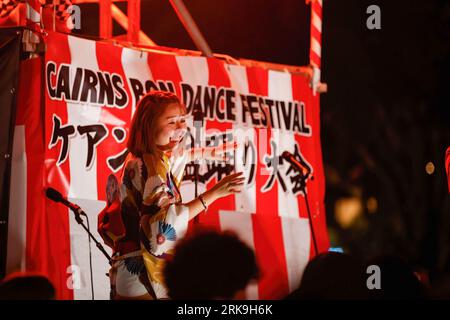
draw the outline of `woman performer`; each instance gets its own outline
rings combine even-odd
[[[240,191],[244,182],[242,171],[225,177],[210,189],[188,203],[182,203],[179,187],[182,180],[186,163],[196,159],[224,160],[226,148],[237,148],[236,144],[188,150],[184,147],[185,137],[187,131],[185,107],[173,93],[158,91],[152,91],[140,100],[132,120],[127,147],[129,152],[125,161],[120,184],[120,210],[124,232],[114,246],[114,262],[110,272],[110,276],[116,299],[168,299],[167,291],[162,272],[166,259],[172,255],[176,240],[182,238],[187,230],[188,222],[218,199]]]

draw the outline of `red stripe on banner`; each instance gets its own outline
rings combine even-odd
[[[167,89],[170,91],[169,83],[171,82],[175,90],[176,95],[182,100],[182,94],[181,89],[179,84],[182,80],[182,78],[176,60],[176,56],[171,55],[167,55],[152,53],[148,53],[148,64],[152,74],[154,81],[162,80],[166,83]]]
[[[317,163],[320,163],[320,170],[316,171],[315,176],[315,183],[317,183],[317,189],[314,191],[316,195],[320,213],[316,219],[313,219],[315,233],[320,236],[316,237],[319,252],[324,252],[329,250],[329,240],[326,223],[325,204],[324,205],[325,193],[325,179],[323,167],[323,161],[321,145],[320,124],[320,95],[316,94],[315,96],[311,96],[311,102],[310,104],[312,108],[314,116],[315,132],[316,130],[315,137],[316,141],[314,154],[315,154]]]
[[[284,247],[280,217],[256,214],[252,216],[253,232],[254,238],[256,259],[260,268],[261,277],[258,283],[258,289],[259,299],[280,299],[285,297],[289,292],[289,286],[286,261]]]
[[[321,33],[311,22],[311,38],[314,38],[320,45],[322,44],[321,39]]]
[[[296,135],[296,140],[300,147],[301,152],[305,159],[313,167],[313,179],[308,179],[307,184],[308,199],[312,216],[317,215],[313,220],[313,226],[319,252],[327,251],[329,247],[329,242],[326,224],[326,218],[324,202],[325,190],[325,183],[320,136],[320,95],[313,95],[307,79],[299,75],[292,75],[293,98],[297,101],[303,101],[305,105],[306,124],[312,126],[311,137],[308,137]],[[307,217],[305,197],[299,196],[300,217],[309,218]],[[314,254],[313,242],[311,238],[310,259]]]
[[[113,173],[120,183],[120,169],[114,173],[108,165],[107,160],[110,156],[118,155],[125,150],[129,131],[129,125],[131,121],[131,108],[130,104],[120,110],[120,108],[102,105],[99,122],[107,126],[108,134],[107,138],[100,143],[96,148],[97,158],[97,184],[98,200],[106,201],[106,188],[108,176]],[[123,88],[127,91],[128,97],[132,96],[128,86],[127,87],[123,68],[120,62],[123,48],[103,43],[96,42],[96,54],[99,71],[106,71],[111,74],[115,73],[122,77],[124,84]],[[119,131],[123,133],[121,128],[125,130],[125,136],[122,141]]]
[[[261,129],[255,129],[256,137],[256,141],[255,141],[258,152],[258,159],[256,171],[256,178],[255,180],[257,193],[256,202],[256,213],[275,216],[278,216],[278,205],[277,201],[278,197],[278,185],[276,181],[273,184],[272,188],[268,191],[264,193],[260,191],[270,178],[269,174],[270,170],[266,166],[264,162],[264,155],[270,155],[272,151],[270,143],[271,135],[271,130],[263,128]],[[260,68],[247,68],[247,76],[249,88],[249,92],[253,94],[265,97],[268,95],[268,71]],[[270,112],[266,111],[268,118]]]
[[[318,1],[313,1],[312,6],[312,8],[311,6],[313,12],[317,14],[320,18],[321,20],[322,18],[322,7]]]
[[[316,130],[317,126],[311,98],[312,92],[308,84],[308,79],[300,75],[292,75],[292,83],[293,97],[294,101],[304,102],[305,106],[305,112],[306,118],[305,123],[310,126],[312,130]],[[312,175],[315,176],[316,172],[320,172],[322,164],[314,157],[315,153],[315,141],[313,137],[315,132],[311,131],[312,136],[310,137],[301,136],[297,134],[294,136],[303,158],[312,166]],[[314,204],[319,200],[317,199],[319,185],[317,179],[307,179],[307,185],[308,199],[312,215],[314,207]],[[299,217],[309,219],[307,211],[306,200],[303,195],[298,195]],[[311,260],[314,257],[315,253],[314,245],[311,232],[310,239],[310,245],[309,256]],[[316,233],[316,239],[319,234]]]
[[[39,85],[39,77],[41,70],[41,59],[37,58],[30,59],[21,61],[18,91],[17,102],[15,125],[28,125],[28,131],[33,130],[38,137],[40,132],[43,137],[42,126],[38,126],[38,124],[31,121],[32,120],[40,120],[38,116],[40,108],[40,106],[38,97],[29,93],[33,93],[40,92],[41,89]],[[28,76],[22,76],[27,74],[36,75],[30,79]],[[43,147],[41,138],[40,149],[42,154]],[[29,155],[27,155],[27,160],[29,159]],[[30,148],[34,147],[30,144]],[[22,94],[27,93],[29,94]]]
[[[206,214],[200,215],[199,221],[202,226],[215,229],[220,231],[220,223],[219,210],[226,210],[235,211],[235,203],[234,194],[226,197],[216,200],[208,209]],[[209,73],[208,84],[217,88],[224,87],[228,88],[232,85],[227,72],[226,72],[224,63],[220,60],[208,58],[207,60]],[[206,121],[205,128],[206,132],[212,129],[218,130],[224,133],[232,131],[232,124],[227,122],[222,123],[217,121],[212,122],[210,121]],[[218,181],[217,176],[216,175],[212,180],[207,183],[207,188],[208,190],[214,186]],[[223,100],[222,99],[219,109],[225,105]],[[225,165],[220,163],[216,165]]]
[[[27,60],[22,61],[20,67],[19,85],[17,103],[17,113],[16,124],[25,124],[25,130],[26,166],[27,164],[26,183],[27,193],[26,206],[27,210],[26,227],[26,271],[41,272],[48,277],[55,287],[59,282],[58,277],[53,277],[49,270],[48,263],[49,255],[47,251],[47,232],[45,220],[48,220],[45,214],[43,186],[43,180],[45,159],[44,155],[45,149],[43,138],[44,134],[43,130],[42,119],[43,106],[41,106],[40,96],[41,90],[40,78],[42,65],[42,60],[39,58]]]
[[[42,192],[41,203],[44,207],[41,216],[37,216],[37,212],[29,211],[27,238],[27,266],[32,269],[45,270],[54,283],[58,299],[73,299],[73,289],[68,287],[67,282],[69,277],[68,268],[71,264],[70,243],[69,210],[60,204],[45,199]],[[70,183],[70,173],[68,156],[63,164],[57,165],[60,151],[63,143],[60,139],[55,146],[49,149],[49,144],[51,140],[53,125],[53,113],[59,117],[63,126],[67,124],[68,119],[66,102],[53,100],[50,105],[50,98],[44,88],[46,94],[45,123],[45,140],[44,144],[45,152],[45,187],[52,187],[61,192],[63,196],[67,196]],[[70,64],[71,60],[67,35],[50,32],[45,42],[52,45],[47,45],[46,61],[51,60],[56,63],[59,68],[60,63]],[[29,190],[29,197],[35,197],[36,190]],[[52,77],[52,87],[56,80]]]
[[[319,68],[321,67],[321,58],[312,50],[310,50],[310,59],[312,64],[316,64],[314,65]]]
[[[305,112],[306,118],[305,123],[314,129],[316,128],[313,119],[313,110],[311,110],[311,106],[310,97],[312,93],[307,80],[304,76],[298,75],[292,75],[292,92],[294,101],[299,103],[304,102],[305,106]],[[315,145],[313,137],[300,136],[299,134],[295,134],[295,139],[301,153],[306,161],[311,164],[313,170],[313,174],[318,165],[313,157]],[[308,218],[305,199],[302,195],[298,195],[299,215],[302,218]],[[308,184],[307,187],[311,187],[316,182],[313,180],[308,180]],[[309,159],[306,155],[310,157]]]
[[[262,158],[266,154],[270,155],[272,151],[270,144],[271,134],[271,130],[259,129],[255,129],[256,137],[256,145],[258,152],[258,157],[256,177],[255,181],[257,194],[256,201],[256,212],[252,217],[254,243],[255,249],[255,253],[262,275],[258,283],[258,293],[259,299],[275,299],[284,297],[288,293],[289,289],[287,270],[282,233],[282,228],[281,221],[278,215],[278,183],[274,181],[272,188],[265,193],[261,192],[262,187],[266,184],[270,176],[263,173],[267,170]],[[268,93],[268,71],[260,68],[247,68],[247,76],[249,88],[249,92],[256,95],[267,97]],[[265,112],[269,115],[268,111]]]

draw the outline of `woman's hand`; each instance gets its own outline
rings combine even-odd
[[[244,183],[245,178],[246,177],[242,176],[243,172],[240,172],[227,176],[221,180],[210,189],[203,193],[202,196],[206,206],[210,205],[216,200],[234,193],[240,193]],[[204,206],[199,198],[197,198],[186,204],[189,210],[189,221],[195,217],[204,210]]]
[[[208,156],[208,160],[229,161],[230,157],[225,153],[231,152],[237,149],[239,146],[238,142],[234,141],[235,142],[231,142],[225,143],[219,146],[211,148],[211,152],[209,158]]]
[[[189,161],[198,160],[223,161],[228,162],[232,158],[226,154],[235,151],[240,145],[236,141],[232,142],[225,143],[219,146],[213,147],[208,147],[194,148],[190,149],[189,155],[190,155]]]
[[[243,172],[238,172],[225,177],[212,187],[208,192],[213,196],[215,200],[229,195],[235,193],[240,193],[244,184],[245,177],[243,176]]]

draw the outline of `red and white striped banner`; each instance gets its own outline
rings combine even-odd
[[[28,27],[35,28],[41,21],[41,4],[39,0],[0,0],[0,18],[5,18],[9,16],[20,4],[24,4],[26,9],[24,10],[25,16],[23,17],[24,21]]]
[[[51,32],[46,39],[47,49],[44,66],[37,60],[25,63],[21,85],[13,164],[13,178],[24,184],[17,183],[15,206],[21,221],[11,222],[20,232],[11,232],[21,239],[25,261],[17,256],[8,258],[9,271],[19,266],[48,274],[57,288],[59,299],[91,299],[87,236],[66,208],[45,200],[43,189],[49,186],[56,188],[82,207],[90,217],[91,229],[95,230],[97,215],[105,206],[107,177],[112,173],[119,177],[121,160],[125,149],[130,120],[140,97],[150,89],[172,90],[183,100],[189,110],[200,107],[205,115],[204,133],[210,143],[236,138],[243,147],[237,151],[235,169],[246,173],[247,184],[244,192],[218,200],[200,215],[200,224],[221,230],[233,230],[254,249],[262,272],[261,281],[246,288],[249,299],[280,299],[298,286],[305,265],[314,254],[304,196],[299,187],[302,180],[286,162],[280,162],[276,171],[270,159],[279,159],[283,151],[288,150],[309,169],[306,181],[313,226],[320,252],[329,249],[323,200],[325,187],[320,140],[319,94],[314,96],[306,78],[298,74],[228,64],[218,59],[167,54],[136,50]],[[95,299],[109,299],[108,263],[99,251],[92,245]],[[224,164],[204,165],[200,169],[200,192],[213,185],[233,168]],[[186,180],[181,187],[184,202],[194,197],[193,182]],[[45,80],[38,82],[40,69],[45,67]],[[37,102],[41,91],[45,94],[45,106]]]
[[[26,4],[27,6],[27,12],[26,16],[27,20],[27,25],[31,26],[35,24],[39,24],[41,21],[41,4],[39,0],[27,0]]]

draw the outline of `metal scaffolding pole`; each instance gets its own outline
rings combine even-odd
[[[190,36],[197,48],[207,57],[213,57],[213,54],[209,46],[191,15],[182,0],[170,0],[170,2],[180,20]]]

